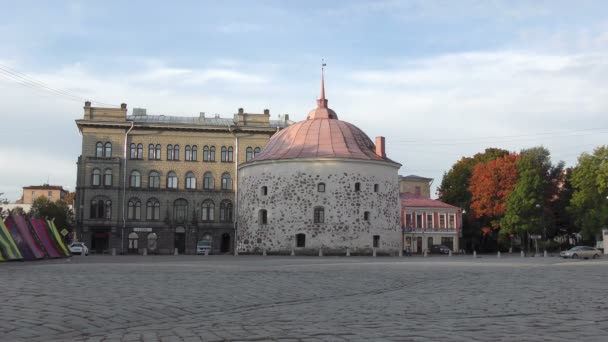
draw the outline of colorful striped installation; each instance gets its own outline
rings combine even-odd
[[[4,261],[5,260],[21,260],[24,259],[19,250],[7,228],[2,220],[0,218],[0,260]]]
[[[42,259],[46,257],[46,253],[39,245],[29,228],[29,224],[24,217],[18,215],[9,217],[14,223],[15,228],[19,234],[21,238],[25,243],[34,259]],[[11,230],[7,222],[7,227],[15,240],[15,236]],[[20,250],[23,252],[20,245]]]
[[[47,220],[47,227],[51,237],[63,256],[67,257],[71,256],[71,254],[68,249],[64,242],[62,237],[55,226],[54,221],[55,220]]]
[[[34,254],[30,248],[28,241],[22,236],[20,231],[15,220],[15,216],[9,216],[4,222],[7,229],[11,235],[13,240],[17,246],[23,257],[23,259],[29,261],[38,259],[38,257]],[[30,240],[34,240],[33,239],[30,235]]]
[[[47,229],[45,225],[45,220],[38,218],[30,218],[29,222],[33,230],[41,244],[46,253],[49,258],[58,258],[62,257],[59,251],[49,235]]]

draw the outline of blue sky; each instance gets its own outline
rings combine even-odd
[[[0,65],[77,96],[107,103],[128,103],[129,108],[142,107],[154,114],[194,116],[203,111],[229,117],[241,106],[251,112],[289,113],[294,120],[302,120],[315,103],[319,87],[319,65],[322,57],[327,61],[327,97],[340,118],[361,127],[370,137],[386,135],[389,157],[403,164],[400,173],[433,177],[437,186],[443,173],[458,159],[494,146],[516,151],[541,144],[549,148],[555,161],[563,160],[572,166],[580,153],[604,143],[608,127],[608,2],[602,1],[268,1],[178,1],[174,3],[143,1],[0,1]],[[49,95],[20,85],[0,74],[0,136],[0,192],[13,201],[21,195],[21,187],[50,181],[74,189],[77,158],[81,142],[73,121],[82,116],[82,102]]]

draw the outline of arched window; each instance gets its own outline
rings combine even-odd
[[[173,160],[173,145],[169,144],[167,146],[167,160]]]
[[[179,160],[180,158],[180,149],[179,145],[174,145],[173,161],[174,160]]]
[[[103,143],[101,142],[97,142],[96,147],[96,155],[94,155],[98,158],[102,158],[103,156]]]
[[[246,152],[246,161],[248,161],[252,159],[253,157],[253,151],[252,147],[247,147]]]
[[[100,186],[101,184],[101,171],[98,169],[93,169],[92,176],[92,185],[95,186]]]
[[[267,224],[268,222],[267,210],[263,209],[260,209],[258,215],[258,220],[259,224]]]
[[[369,221],[370,219],[370,213],[369,211],[365,211],[364,214],[364,221]]]
[[[297,234],[296,235],[296,247],[305,247],[305,242],[306,238],[305,234],[301,233]]]
[[[256,147],[254,150],[254,159],[261,151],[260,147]]]
[[[108,186],[106,187],[112,186],[112,170],[110,169],[106,169],[104,172],[104,178],[103,182],[104,186]]]
[[[141,203],[139,199],[134,198],[134,199],[129,200],[128,205],[128,211],[127,218],[130,220],[140,220],[141,218]]]
[[[204,146],[203,149],[203,161],[209,161],[209,148],[208,146]]]
[[[232,182],[231,177],[229,173],[223,173],[221,181],[222,181],[221,188],[224,190],[228,190],[232,189]]]
[[[220,203],[220,221],[225,222],[230,222],[232,221],[233,213],[233,205],[231,201],[227,200],[226,200]]]
[[[151,188],[155,189],[160,188],[160,175],[157,171],[153,171],[149,173],[148,187]]]
[[[214,219],[214,202],[210,200],[207,200],[203,202],[202,207],[202,213],[201,217],[202,221],[213,221]]]
[[[135,143],[131,143],[130,146],[130,159],[136,159],[137,157],[137,148]]]
[[[268,187],[266,186],[262,186],[261,189],[261,196],[267,196],[268,192]]]
[[[154,160],[155,158],[155,148],[154,144],[149,144],[148,151],[148,160]]]
[[[191,161],[191,149],[190,145],[186,145],[185,148],[185,160],[187,161]]]
[[[319,183],[318,186],[318,192],[325,192],[325,183]]]
[[[211,146],[210,148],[209,157],[209,161],[210,161],[214,162],[215,160],[216,149],[215,146]]]
[[[155,251],[157,248],[157,234],[155,233],[149,233],[147,236],[147,246],[148,250],[153,251]]]
[[[112,156],[112,144],[110,142],[106,142],[105,144],[104,157],[109,158],[113,157]]]
[[[91,201],[90,210],[90,218],[95,219],[111,219],[111,209],[112,205],[110,200],[106,200],[98,198]]]
[[[160,144],[157,144],[155,149],[156,149],[155,155],[155,159],[158,160],[162,159],[161,158],[161,150],[162,148]]]
[[[191,160],[193,161],[197,161],[197,155],[198,149],[196,145],[193,145],[192,148]]]
[[[140,188],[141,186],[141,175],[139,171],[132,171],[130,177],[130,187],[136,188]]]
[[[137,146],[137,159],[143,159],[143,144],[139,143]]]
[[[206,172],[204,175],[204,180],[203,189],[210,190],[214,188],[214,181],[213,176],[211,172]]]
[[[324,223],[324,208],[322,207],[315,207],[314,210],[314,222],[315,224],[319,224]]]
[[[374,192],[378,192],[379,190],[379,184],[374,184]]]
[[[177,189],[178,187],[178,180],[177,176],[175,172],[169,172],[167,176],[167,188],[172,189]]]
[[[361,187],[359,182],[357,182],[356,181],[355,186],[354,188],[356,192],[360,191],[360,189]]]
[[[175,222],[179,223],[183,223],[187,220],[188,208],[188,202],[184,199],[179,199],[174,202],[174,218]]]
[[[231,146],[229,147],[228,148],[228,152],[227,161],[229,162],[233,162],[233,147]]]
[[[128,235],[128,248],[130,253],[137,253],[139,236],[138,235],[137,233],[133,232]]]
[[[186,189],[196,189],[196,178],[193,172],[188,172],[186,175],[186,184],[185,182]]]
[[[227,160],[227,148],[224,146],[222,146],[221,149],[221,162],[226,162]]]
[[[156,199],[152,198],[147,201],[146,208],[146,219],[149,220],[159,220],[160,218],[160,202]]]

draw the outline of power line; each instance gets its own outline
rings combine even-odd
[[[23,86],[43,92],[55,96],[60,96],[66,99],[74,101],[84,102],[89,100],[66,91],[49,86],[39,81],[17,71],[5,65],[0,64],[0,76],[15,82]],[[93,103],[113,107],[119,107],[118,105],[105,103],[103,102],[90,100]]]

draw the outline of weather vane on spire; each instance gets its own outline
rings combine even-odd
[[[321,67],[322,71],[321,97],[320,99],[323,101],[324,106],[326,106],[325,96],[324,81],[324,67],[326,66],[326,62],[325,64],[324,59],[322,59],[322,63]]]

